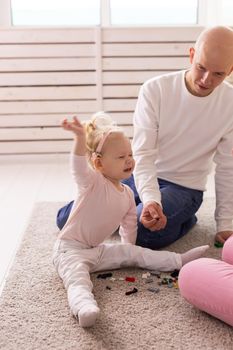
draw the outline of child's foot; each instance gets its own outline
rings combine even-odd
[[[192,249],[188,251],[185,253],[181,254],[182,266],[191,261],[199,258],[209,249],[209,245],[203,245],[205,246],[200,246]]]
[[[99,314],[100,310],[97,306],[93,305],[88,305],[83,307],[82,307],[78,313],[77,317],[75,318],[78,318],[80,326],[83,327],[90,327],[94,325],[97,318]]]

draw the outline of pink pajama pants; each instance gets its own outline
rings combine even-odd
[[[181,295],[190,303],[201,310],[206,312],[215,317],[233,326],[233,235],[225,242],[222,253],[222,261],[208,258],[201,258],[193,261],[183,266],[179,275],[179,286]]]

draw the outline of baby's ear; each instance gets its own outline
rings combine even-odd
[[[102,161],[101,156],[96,154],[97,153],[93,153],[91,159],[93,166],[96,170],[100,170],[102,167]]]

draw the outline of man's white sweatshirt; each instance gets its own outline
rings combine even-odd
[[[208,175],[212,166],[212,160],[216,163],[215,185],[216,191],[216,206],[215,217],[217,225],[217,232],[225,230],[232,230],[233,208],[233,159],[232,155],[233,141],[233,87],[225,81],[206,97],[198,97],[191,94],[187,89],[185,83],[185,70],[153,78],[144,83],[141,88],[134,116],[134,130],[133,149],[136,165],[134,174],[137,188],[141,199],[144,204],[151,200],[161,203],[161,196],[156,178],[161,178],[192,189],[205,190]]]

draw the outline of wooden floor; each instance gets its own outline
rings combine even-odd
[[[75,189],[69,172],[68,155],[32,155],[28,156],[0,156],[0,221],[1,225],[0,236],[0,293],[6,277],[20,242],[23,233],[27,225],[33,207],[36,202],[45,201],[68,201],[74,198]],[[213,173],[209,178],[207,189],[205,196],[214,196]]]

